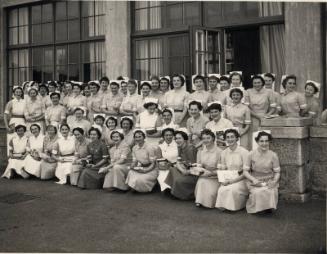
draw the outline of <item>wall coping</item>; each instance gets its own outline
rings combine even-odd
[[[315,138],[327,138],[327,126],[313,126],[311,127],[310,128],[310,132],[309,130],[310,136],[310,137]]]
[[[312,118],[306,117],[302,117],[294,118],[296,117],[291,118],[281,117],[277,117],[271,119],[261,118],[261,126],[264,127],[296,127],[309,126],[313,124],[313,122]]]

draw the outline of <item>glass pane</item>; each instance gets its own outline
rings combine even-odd
[[[188,49],[188,44],[187,37],[185,36],[176,36],[174,37],[170,37],[168,38],[169,56],[174,56],[187,55],[189,54]]]
[[[52,4],[45,4],[43,5],[42,6],[42,22],[48,22],[53,20],[53,11]]]
[[[83,34],[83,38],[86,38],[94,36],[94,17],[89,17],[91,18],[84,18],[83,21],[83,31],[82,29]]]
[[[43,69],[43,81],[46,81],[53,80],[53,67],[51,66],[44,66]]]
[[[96,60],[96,56],[95,43],[89,43],[89,48],[90,62],[95,62]]]
[[[138,78],[139,79],[143,80],[147,80],[150,74],[149,72],[148,65],[148,60],[137,60],[136,63],[136,74]]]
[[[142,41],[135,41],[135,49],[136,59],[142,59],[150,57],[148,55],[148,41],[144,40]]]
[[[33,25],[32,28],[32,40],[34,43],[42,41],[41,40],[41,25]]]
[[[102,42],[96,42],[98,43],[94,43],[95,50],[96,54],[95,57],[97,57],[93,60],[96,62],[100,62],[104,60],[105,60],[105,52],[104,43]]]
[[[67,15],[66,10],[67,12],[66,2],[57,2],[56,5],[56,19],[58,20],[62,19],[66,19],[67,17]]]
[[[24,25],[28,25],[28,8],[26,7],[22,8],[20,8],[19,11],[19,24],[20,26]]]
[[[16,50],[12,50],[10,51],[9,52],[9,68],[17,68],[18,66],[18,51]]]
[[[29,63],[28,59],[29,61],[28,49],[23,49],[25,50],[19,50],[19,67],[28,67]]]
[[[79,65],[75,64],[73,65],[69,65],[69,73],[68,78],[69,80],[73,80],[78,81],[79,79]]]
[[[78,40],[80,38],[79,21],[80,20],[72,20],[68,21],[68,30],[69,40]]]
[[[100,15],[105,14],[104,9],[105,11],[105,2],[103,1],[95,1],[95,15]]]
[[[10,45],[14,45],[18,44],[18,28],[16,27],[12,28],[9,28],[9,43]]]
[[[149,3],[150,7],[159,6],[161,5],[161,1],[149,1]]]
[[[158,29],[162,27],[161,20],[161,12],[162,8],[160,7],[156,8],[153,8],[149,9],[150,21],[150,29]]]
[[[45,42],[52,42],[53,40],[53,23],[45,23],[47,24],[42,24],[42,41]]]
[[[79,50],[79,44],[71,44],[73,45],[69,45],[69,63],[78,63],[79,61],[79,55],[80,57]]]
[[[223,17],[229,21],[238,20],[241,18],[245,18],[258,17],[259,13],[259,3],[255,2],[224,2],[222,3],[223,9]]]
[[[83,77],[83,81],[87,82],[91,80],[91,71],[90,67],[91,68],[89,63],[84,63],[83,66],[82,74],[84,75]]]
[[[9,13],[9,25],[10,27],[15,26],[19,25],[18,24],[18,10],[16,9],[12,10]]]
[[[146,8],[148,6],[148,2],[146,1],[137,1],[133,2],[135,3],[135,9],[144,8]]]
[[[167,26],[169,27],[178,26],[183,24],[182,13],[182,4],[177,4],[175,5],[168,5],[167,8]]]
[[[29,78],[29,69],[27,68],[20,68],[19,71],[19,82],[20,84],[25,81],[27,80],[31,80]]]
[[[95,19],[95,30],[94,35],[97,36],[106,34],[104,32],[104,16],[96,16]]]
[[[170,57],[169,59],[169,63],[168,65],[169,69],[169,73],[171,74],[176,73],[184,73],[183,70],[183,58],[181,57]]]
[[[79,2],[77,1],[69,1],[68,4],[68,18],[78,18],[79,16]]]
[[[19,27],[19,44],[22,44],[30,42],[28,40],[28,26],[21,26],[23,27]]]
[[[41,5],[35,5],[37,6],[32,6],[31,12],[32,22],[33,24],[40,23],[41,23]]]
[[[32,51],[32,65],[35,66],[43,65],[43,49],[41,48],[34,48]]]
[[[67,80],[68,79],[67,70],[68,69],[67,66],[57,66],[56,69],[56,74],[55,76],[56,80],[63,81]]]
[[[90,44],[88,43],[84,43],[86,44],[82,44],[82,62],[90,62]]]
[[[33,80],[38,82],[42,82],[42,73],[41,66],[33,66],[32,73],[33,71]]]
[[[198,2],[194,2],[190,3],[185,3],[184,6],[184,24],[191,25],[200,25],[200,3]]]
[[[157,58],[162,56],[162,43],[161,39],[156,39],[158,40],[150,40],[150,57],[153,58]]]
[[[84,17],[93,16],[94,14],[94,2],[92,1],[84,1],[80,2],[82,3],[82,17]]]
[[[145,30],[147,29],[148,18],[147,17],[147,9],[140,9],[135,11],[135,29],[136,31]]]
[[[59,41],[63,41],[67,40],[67,21],[59,21],[61,22],[56,22],[56,40]]]
[[[150,62],[150,74],[160,76],[163,74],[163,63],[162,59],[151,59]]]
[[[19,69],[13,69],[13,85],[20,85],[21,83],[19,80]]]
[[[44,65],[53,65],[54,60],[53,59],[53,49],[49,47],[45,48],[44,49]]]
[[[57,47],[56,50],[56,65],[66,65],[67,63],[67,50],[65,46],[60,46],[62,47]]]

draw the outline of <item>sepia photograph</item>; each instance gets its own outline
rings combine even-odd
[[[0,253],[309,253],[326,254],[327,121],[327,2],[280,1],[144,1],[79,0],[0,0]]]

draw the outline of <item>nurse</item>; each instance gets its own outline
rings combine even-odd
[[[159,100],[163,95],[163,94],[160,90],[160,81],[158,77],[156,76],[152,76],[151,79],[151,92],[150,96]]]
[[[202,105],[204,110],[206,110],[206,109],[211,97],[211,95],[209,92],[205,91],[205,80],[204,76],[200,75],[196,75],[193,79],[193,82],[195,87],[195,91],[188,96],[188,102],[194,101],[195,100],[202,101]]]
[[[130,79],[127,85],[128,93],[126,97],[124,97],[120,107],[120,114],[123,116],[130,116],[134,117],[134,121],[137,111],[137,101],[138,101],[140,96],[137,92],[137,81],[132,79]]]
[[[59,104],[60,100],[60,93],[55,92],[50,95],[52,105],[48,107],[47,108],[45,111],[45,120],[46,126],[50,125],[50,124],[58,127],[60,125],[64,123],[66,119],[66,108],[63,106]]]
[[[306,83],[305,88],[305,96],[307,107],[305,116],[308,116],[314,119],[314,124],[316,125],[318,122],[318,115],[320,114],[321,110],[319,100],[315,95],[320,92],[319,91],[318,85],[311,81],[310,81]]]
[[[119,91],[120,85],[120,81],[116,80],[112,80],[110,83],[110,93],[103,96],[102,105],[102,112],[108,116],[113,116],[117,118],[119,117],[119,110],[123,100],[123,97]]]

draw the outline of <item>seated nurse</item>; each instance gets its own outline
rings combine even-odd
[[[257,149],[250,152],[244,164],[243,171],[244,176],[247,178],[247,184],[249,191],[249,198],[246,204],[247,213],[255,213],[267,210],[271,212],[271,209],[277,209],[278,197],[278,191],[280,175],[280,166],[277,154],[269,149],[270,142],[272,141],[272,135],[264,131],[260,131],[255,139],[258,145]]]

